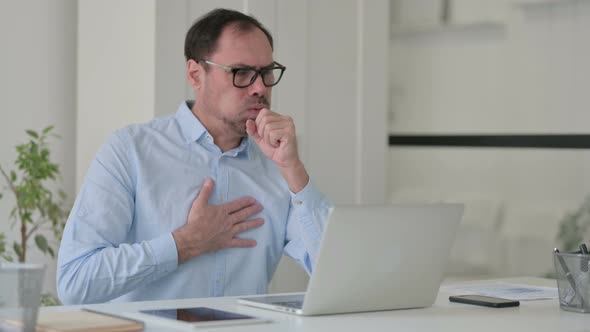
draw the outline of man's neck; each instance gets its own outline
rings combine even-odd
[[[232,131],[227,129],[223,127],[223,124],[219,125],[215,119],[207,117],[197,110],[196,106],[194,105],[191,110],[192,112],[202,124],[213,138],[215,144],[219,147],[222,152],[226,152],[233,149],[238,147],[240,145],[242,137],[241,136],[233,135]]]

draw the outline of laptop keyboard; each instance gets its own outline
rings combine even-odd
[[[273,302],[274,305],[282,306],[292,308],[301,309],[303,305],[303,301],[287,301],[283,302]]]

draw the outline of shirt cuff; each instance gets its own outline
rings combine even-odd
[[[307,184],[302,190],[297,193],[290,191],[291,197],[291,202],[294,207],[302,207],[307,206],[306,209],[311,209],[316,202],[321,202],[323,197],[322,193],[318,190],[310,179]]]
[[[173,271],[177,268],[178,264],[178,255],[175,241],[171,233],[166,233],[161,236],[151,240],[147,241],[150,246],[152,250],[152,254],[155,259],[156,267],[156,273],[160,276],[165,275]]]
[[[302,228],[303,234],[309,241],[306,242],[313,244],[313,246],[319,246],[322,234],[322,225],[318,224],[316,218],[318,213],[324,206],[326,201],[323,195],[315,186],[311,180],[302,190],[297,193],[291,192],[291,208],[292,212]]]

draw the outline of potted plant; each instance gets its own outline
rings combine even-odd
[[[56,181],[60,174],[58,165],[50,161],[50,152],[47,141],[48,137],[60,137],[52,133],[53,127],[49,126],[40,132],[26,130],[30,141],[16,146],[17,157],[14,163],[16,170],[7,170],[0,165],[0,193],[0,200],[6,191],[14,197],[15,204],[8,218],[11,223],[11,230],[17,224],[20,230],[18,240],[14,240],[12,244],[8,244],[6,235],[0,232],[0,260],[26,262],[29,245],[33,240],[38,250],[55,258],[55,248],[53,244],[57,244],[61,238],[67,217],[66,202],[66,193],[62,190],[57,190],[57,197],[51,189],[50,184]],[[54,238],[50,242],[41,231],[43,230],[51,231]],[[44,304],[54,304],[55,300],[48,296],[43,296]]]

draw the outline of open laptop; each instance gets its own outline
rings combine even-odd
[[[238,299],[237,303],[301,315],[316,315],[425,307],[432,305],[436,298],[459,222],[462,217],[464,208],[462,204],[406,204],[379,206],[337,206],[332,213],[325,229],[320,247],[320,253],[305,293],[288,295],[252,296]]]

